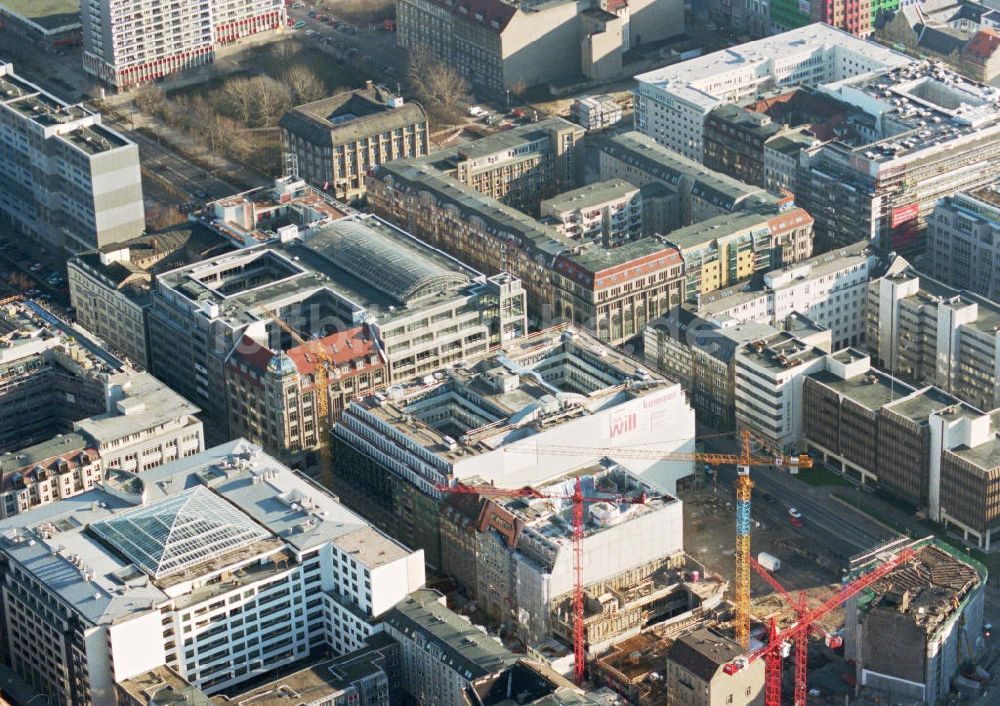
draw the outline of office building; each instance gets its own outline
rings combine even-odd
[[[808,129],[800,127],[788,130],[769,138],[763,145],[764,187],[772,194],[795,193],[799,156],[802,151],[815,146],[820,141]]]
[[[605,80],[615,76],[607,74],[608,65],[620,71],[622,56],[630,47],[662,40],[682,33],[684,28],[684,4],[676,0],[637,0],[626,5],[598,0],[557,0],[528,4],[494,0],[479,2],[439,0],[396,0],[397,41],[400,47],[412,50],[423,46],[458,71],[478,90],[502,97],[531,86],[563,81]]]
[[[639,84],[635,94],[635,129],[698,163],[704,160],[704,126],[706,117],[714,109],[727,103],[744,104],[768,91],[803,84],[824,84],[911,65],[913,60],[889,49],[821,23],[816,23],[640,74],[636,78]]]
[[[980,409],[991,410],[1000,406],[1000,383],[997,372],[1000,368],[1000,305],[979,295],[946,286],[913,270],[903,258],[897,257],[883,277],[869,284],[869,301],[866,310],[866,347],[871,354],[875,366],[918,386],[934,385]]]
[[[815,218],[817,241],[829,246],[849,243],[862,236],[876,241],[883,252],[920,253],[923,249],[925,220],[940,199],[956,192],[993,183],[1000,160],[1000,110],[996,103],[997,89],[973,82],[934,63],[925,61],[872,76],[843,81],[823,87],[832,97],[862,107],[872,128],[807,150],[801,155],[795,190],[796,201]]]
[[[101,115],[81,105],[69,105],[15,74],[13,64],[0,62],[0,141],[4,146],[0,151],[0,214],[17,229],[54,252],[87,250],[139,236],[145,226],[138,147],[118,132],[103,125]]]
[[[333,487],[346,501],[361,508],[391,533],[427,550],[429,563],[440,567],[440,484],[455,481],[495,482],[501,488],[549,482],[587,463],[614,456],[614,448],[636,443],[636,439],[665,450],[686,449],[692,445],[694,415],[680,388],[638,366],[636,362],[574,327],[557,327],[505,346],[500,352],[465,358],[460,366],[442,369],[411,385],[390,387],[385,393],[351,401],[333,431],[333,448],[339,463]],[[675,492],[676,479],[690,473],[690,463],[648,459],[629,459],[627,466],[645,482],[667,493]],[[581,439],[591,440],[581,457],[545,451],[544,445],[579,445]]]
[[[917,542],[915,557],[874,583],[867,591],[871,598],[850,601],[846,608],[847,655],[855,662],[854,675],[862,698],[874,696],[895,702],[917,702],[932,706],[947,703],[954,679],[971,656],[969,650],[980,648],[983,623],[984,585],[988,576],[985,567],[940,541]]]
[[[149,369],[148,338],[148,312],[151,306],[154,274],[233,249],[229,243],[201,223],[195,222],[187,226],[178,227],[81,253],[67,261],[67,277],[70,299],[78,323],[97,336],[111,349],[132,365]]]
[[[763,660],[757,659],[732,674],[725,673],[724,667],[746,652],[740,645],[721,633],[710,628],[703,627],[677,638],[666,651],[666,680],[668,703],[683,706],[715,706],[725,704],[744,706],[761,706],[764,702],[764,685],[765,671]]]
[[[621,179],[590,184],[542,201],[540,211],[542,221],[550,223],[563,235],[571,239],[584,242],[598,241],[605,248],[617,247],[627,242],[653,233],[643,231],[642,200],[639,188]]]
[[[834,363],[805,377],[803,384],[802,442],[816,458],[863,484],[873,483],[919,508],[925,508],[932,519],[962,532],[966,540],[988,548],[1000,523],[996,500],[1000,495],[1000,446],[996,438],[996,412],[985,413],[934,387],[916,388],[871,366],[869,357],[851,348],[833,354]]]
[[[697,316],[687,307],[679,307],[669,314],[647,325],[642,339],[645,362],[669,378],[678,380],[687,393],[698,418],[714,428],[722,430],[735,429],[736,387],[735,355],[738,349],[745,344],[777,335],[779,331],[769,325],[753,322],[730,323],[725,326]]]
[[[712,110],[705,118],[703,130],[703,159],[705,166],[749,184],[766,187],[764,160],[764,146],[766,142],[787,131],[787,127],[771,120],[770,116],[727,103]]]
[[[151,371],[201,408],[220,426],[228,423],[227,363],[235,356],[268,356],[300,346],[275,320],[278,316],[307,340],[346,332],[368,323],[370,335],[364,345],[377,347],[386,358],[389,380],[409,380],[522,336],[526,331],[524,294],[518,280],[503,274],[488,278],[375,217],[355,215],[313,227],[286,226],[277,241],[228,253],[157,275],[149,319]],[[284,422],[270,416],[258,432],[265,448],[281,454],[291,450],[292,437],[283,435]],[[359,358],[347,352],[344,365],[377,365],[380,354],[373,349]],[[290,372],[288,356],[276,356],[276,373]],[[236,425],[264,423],[245,420]]]
[[[698,316],[722,326],[727,326],[737,322],[755,322],[781,328],[788,317],[794,314],[804,316],[817,325],[830,329],[833,349],[863,345],[866,333],[866,314],[869,295],[869,283],[883,276],[891,259],[878,257],[867,240],[853,245],[812,257],[784,267],[764,272],[759,280],[701,295],[692,309]]]
[[[69,325],[56,319],[34,302],[15,301],[0,304],[0,453],[31,445],[72,430],[72,424],[77,420],[107,411],[107,376],[120,371],[123,364],[78,332],[68,333]],[[53,327],[53,322],[64,324],[66,329]]]
[[[338,656],[359,649],[378,629],[374,623],[424,583],[423,555],[391,541],[327,493],[241,439],[136,475],[123,471],[108,472],[101,487],[0,522],[4,664],[54,703],[67,706],[115,703],[115,685],[161,667],[166,667],[209,696],[326,648]]]
[[[0,519],[87,491],[103,480],[105,470],[121,470],[138,473],[205,450],[202,424],[195,415],[199,410],[148,374],[128,371],[103,376],[106,408],[99,413],[72,422],[72,431],[0,456]]]
[[[1000,273],[997,266],[1000,261],[1000,193],[995,183],[947,196],[936,205],[927,219],[927,266],[929,275],[951,287],[965,289],[994,301],[1000,300]]]
[[[609,95],[599,95],[576,99],[571,107],[571,118],[589,131],[597,131],[606,129],[622,121],[622,106]]]
[[[537,213],[541,200],[572,188],[582,161],[580,154],[580,143],[585,131],[580,127],[561,118],[556,117],[485,137],[444,153],[435,152],[433,162],[449,176],[480,193],[493,198],[522,212]]]
[[[382,86],[372,86],[370,80],[366,88],[340,94],[299,106],[285,114],[280,122],[284,158],[295,157],[298,175],[313,185],[329,191],[339,199],[350,201],[365,194],[365,179],[371,169],[387,161],[425,155],[429,152],[427,116],[418,104],[409,102]]]
[[[183,4],[149,3],[138,7],[124,6],[115,0],[82,0],[80,11],[83,27],[83,66],[86,71],[114,89],[126,90],[139,84],[158,80],[177,72],[212,63],[222,48],[263,33],[283,30],[287,21],[283,0],[188,0]]]
[[[803,378],[810,372],[825,369],[828,365],[829,342],[823,348],[814,340],[801,338],[788,331],[781,331],[767,338],[750,342],[735,352],[735,392],[737,428],[749,430],[771,448],[781,453],[796,453],[801,446],[803,406]]]

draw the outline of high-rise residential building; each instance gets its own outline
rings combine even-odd
[[[87,491],[103,481],[105,471],[120,470],[138,473],[205,450],[202,424],[195,415],[199,410],[147,373],[126,371],[105,376],[106,408],[99,413],[73,422],[70,434],[58,434],[47,440],[0,456],[0,519]]]
[[[233,245],[199,222],[189,224],[81,253],[67,261],[67,277],[71,303],[78,323],[103,340],[107,347],[123,357],[133,365],[148,369],[150,365],[148,351],[148,311],[152,304],[152,287],[154,274],[233,249]]]
[[[333,449],[339,462],[334,481],[335,491],[383,525],[391,533],[427,550],[430,563],[440,565],[439,484],[472,479],[513,487],[550,481],[605,455],[614,458],[614,448],[636,443],[636,438],[670,451],[690,447],[694,415],[679,386],[647,371],[636,362],[574,327],[555,327],[495,352],[466,358],[461,366],[442,369],[411,385],[389,387],[384,393],[352,400],[335,426]],[[690,473],[690,463],[630,458],[627,466],[645,482],[671,494],[678,478]],[[612,448],[577,457],[544,450],[545,445],[577,444],[586,437],[589,446]]]
[[[388,380],[411,380],[525,334],[525,295],[518,280],[507,275],[485,276],[372,215],[355,215],[309,227],[285,226],[277,240],[197,262],[157,275],[149,321],[151,370],[173,388],[199,405],[220,427],[228,424],[227,374],[239,374],[247,356],[266,358],[265,370],[277,352],[300,347],[275,321],[279,316],[305,339],[321,339],[366,325],[367,337],[335,339],[327,343],[364,345],[364,356],[341,350],[335,353],[348,374],[353,366],[387,366]],[[292,439],[283,432],[289,419],[253,419],[252,409],[246,409],[237,425],[258,425],[261,444],[279,455],[291,450]],[[274,358],[275,374],[299,369],[286,355]],[[307,432],[301,451],[316,447],[317,427]],[[241,381],[232,391],[236,404],[243,405]],[[298,406],[290,403],[285,409],[291,414]],[[302,360],[304,371],[312,364]]]
[[[939,201],[927,218],[927,251],[924,261],[930,275],[951,287],[968,290],[994,301],[1000,301],[1000,190],[995,183],[978,188],[953,194]]]
[[[684,9],[681,0],[634,0],[626,4],[604,0],[555,0],[551,2],[525,4],[503,0],[396,0],[397,40],[400,46],[412,50],[423,47],[456,69],[478,90],[501,96],[535,85],[562,79],[576,79],[582,74],[594,79],[606,79],[608,63],[620,71],[623,54],[631,47],[662,40],[682,33],[684,29]]]
[[[182,70],[213,63],[220,48],[265,32],[282,30],[286,22],[285,4],[280,0],[181,0],[139,3],[128,0],[82,0],[81,9],[83,28],[83,65],[85,70],[113,88],[123,91],[142,83],[153,81]]]
[[[842,248],[763,273],[759,280],[701,295],[690,309],[700,317],[724,327],[737,322],[755,322],[781,328],[787,317],[796,314],[805,316],[817,325],[830,329],[833,349],[863,345],[867,330],[866,315],[869,296],[869,283],[885,275],[890,259],[878,257],[868,241],[860,241],[852,246]]]
[[[949,287],[910,268],[904,258],[897,258],[885,276],[869,284],[869,301],[866,310],[866,347],[871,353],[875,366],[916,385],[934,385],[983,411],[1000,407],[1000,304],[968,291]]]
[[[654,70],[637,76],[639,85],[635,93],[635,129],[699,163],[704,159],[704,125],[706,116],[714,109],[727,103],[743,104],[768,91],[803,84],[826,84],[912,64],[914,59],[821,23],[817,23]]]
[[[60,706],[116,703],[116,685],[165,666],[203,694],[214,694],[326,648],[338,656],[358,649],[379,629],[374,623],[424,583],[423,557],[384,536],[322,489],[240,439],[137,475],[120,470],[107,473],[100,488],[0,521],[0,615],[4,616],[0,658],[15,674]]]
[[[69,105],[15,74],[13,64],[0,62],[0,178],[0,214],[22,232],[55,252],[87,250],[136,237],[142,233],[145,223],[138,147],[118,132],[103,125],[101,115],[81,105]]]
[[[926,61],[824,87],[836,99],[862,107],[870,119],[877,117],[875,129],[832,140],[802,153],[795,188],[795,200],[815,218],[817,242],[826,246],[846,244],[864,236],[876,241],[883,252],[919,253],[923,250],[925,220],[940,199],[956,192],[993,183],[1000,164],[1000,108],[996,103],[996,88],[972,82],[934,62]]]
[[[382,86],[373,86],[369,80],[366,88],[340,94],[299,106],[285,114],[280,121],[282,133],[282,149],[285,157],[295,156],[298,176],[346,201],[350,201],[365,194],[365,178],[374,167],[391,160],[427,155],[429,148],[429,133],[427,115],[418,104],[407,101]]]
[[[639,188],[622,180],[593,183],[542,201],[540,211],[542,221],[551,223],[564,236],[583,242],[596,241],[605,247],[617,247],[652,232],[643,233],[642,200]]]

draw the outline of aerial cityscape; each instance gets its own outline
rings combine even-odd
[[[0,0],[0,706],[1000,706],[1000,439],[1000,0]]]

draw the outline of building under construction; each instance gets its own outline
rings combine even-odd
[[[985,567],[935,540],[919,546],[913,558],[875,583],[869,590],[847,604],[846,616],[847,656],[856,660],[857,684],[861,690],[872,695],[886,695],[891,703],[923,703],[932,706],[943,701],[962,665],[973,660],[981,641],[984,597],[983,590],[987,576]]]

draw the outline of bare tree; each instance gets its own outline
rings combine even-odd
[[[138,110],[148,115],[155,115],[161,110],[166,100],[165,93],[161,87],[153,83],[143,83],[134,92],[132,98],[133,102]]]
[[[437,59],[427,47],[418,47],[410,52],[407,74],[408,84],[417,98],[435,118],[445,121],[453,121],[463,114],[466,106],[471,102],[469,84],[459,72]]]
[[[326,95],[326,90],[324,84],[315,73],[305,65],[298,64],[290,67],[281,73],[281,80],[290,91],[293,101],[297,104],[306,103],[320,99]]]
[[[251,79],[254,90],[256,121],[259,126],[270,127],[275,125],[280,117],[291,105],[291,96],[289,90],[276,80],[267,76],[257,76]]]
[[[222,89],[223,102],[226,106],[244,125],[249,126],[254,116],[255,106],[255,90],[252,79],[240,76],[231,78],[224,83]]]

